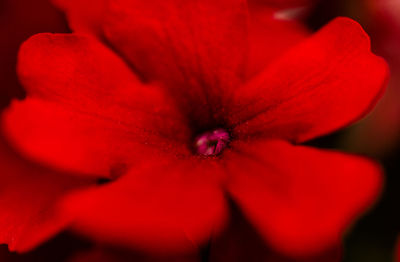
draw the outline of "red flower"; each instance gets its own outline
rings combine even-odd
[[[303,142],[350,124],[364,115],[380,96],[387,74],[385,62],[371,53],[368,38],[359,25],[349,19],[340,18],[283,54],[290,44],[282,40],[284,47],[273,46],[272,52],[266,40],[275,38],[264,35],[242,1],[136,1],[114,0],[101,12],[80,16],[84,1],[70,2],[69,15],[75,14],[75,29],[93,33],[107,45],[102,44],[95,38],[78,34],[43,34],[32,37],[21,48],[18,68],[20,79],[27,91],[26,99],[14,102],[4,115],[4,129],[8,137],[19,150],[31,158],[58,168],[86,175],[116,179],[112,183],[73,194],[63,202],[63,217],[73,220],[75,228],[86,234],[105,240],[144,249],[167,251],[191,249],[207,241],[211,235],[220,231],[228,218],[226,195],[234,199],[266,241],[278,250],[293,255],[319,252],[336,244],[349,223],[372,202],[381,185],[380,169],[375,164],[363,158],[290,144]]]

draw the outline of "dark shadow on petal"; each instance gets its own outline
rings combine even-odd
[[[290,258],[276,252],[269,247],[258,233],[256,229],[247,221],[239,207],[231,200],[230,202],[231,212],[231,222],[230,224],[223,234],[214,238],[211,244],[210,251],[210,262],[236,262],[246,261],[250,262],[254,261],[283,262],[338,262],[341,258],[341,247],[335,247],[314,257]]]

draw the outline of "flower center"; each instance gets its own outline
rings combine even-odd
[[[230,138],[229,133],[225,130],[220,128],[212,131],[206,132],[196,137],[194,147],[195,145],[195,150],[197,154],[207,156],[214,156],[220,154],[227,146],[229,142]]]

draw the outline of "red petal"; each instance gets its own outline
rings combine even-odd
[[[247,47],[247,8],[245,0],[230,0],[180,1],[176,0],[168,1],[160,0],[150,1],[114,0],[110,5],[109,17],[105,26],[106,37],[113,46],[124,55],[145,78],[150,81],[160,81],[164,83],[191,119],[195,118],[200,126],[209,125],[211,121],[220,116],[220,108],[224,105],[221,101],[229,96],[228,92],[242,82],[245,72],[245,62]]]
[[[232,205],[229,225],[224,232],[213,239],[210,245],[210,257],[209,261],[214,262],[231,262],[254,261],[277,262],[337,262],[341,261],[342,255],[342,248],[338,246],[333,247],[319,254],[313,254],[310,256],[290,258],[277,252],[267,245],[265,243],[258,233],[243,216],[243,215],[234,203]]]
[[[274,59],[278,58],[287,51],[310,35],[310,32],[300,23],[293,21],[280,21],[274,18],[272,12],[268,7],[260,6],[250,6],[249,41],[249,50],[248,67],[249,73],[246,79],[253,77],[257,74],[262,72]]]
[[[64,174],[51,172],[29,163],[20,158],[6,146],[2,140],[0,142],[0,215],[0,244],[8,244],[10,250],[22,252],[27,251],[35,247],[65,228],[69,221],[64,217],[55,215],[54,210],[58,200],[66,194],[88,182],[78,180]]]
[[[1,17],[2,21],[0,24],[0,33],[3,37],[0,43],[0,79],[1,87],[0,106],[2,107],[8,103],[11,97],[22,94],[22,90],[18,85],[18,80],[15,71],[16,60],[18,49],[22,42],[26,40],[30,36],[39,32],[68,32],[67,27],[62,14],[50,4],[48,0],[2,0],[0,6]]]
[[[257,135],[287,139],[297,142],[302,142],[333,131],[349,124],[364,116],[375,103],[382,93],[388,74],[388,70],[385,62],[371,53],[370,48],[369,38],[357,23],[347,18],[338,18],[324,28],[309,39],[300,44],[278,60],[247,85],[237,91],[235,99],[237,107],[235,112],[231,113],[231,122],[236,126],[235,131],[239,137]]]
[[[172,103],[166,100],[158,88],[141,84],[130,71],[128,67],[109,50],[94,40],[76,35],[58,35],[44,34],[33,37],[25,43],[20,52],[19,69],[20,78],[28,93],[28,98],[22,101],[15,101],[5,114],[3,121],[6,133],[15,146],[30,157],[55,167],[85,173],[92,173],[100,175],[109,175],[112,168],[116,165],[129,165],[141,161],[144,155],[158,154],[160,151],[175,154],[188,151],[185,147],[187,131],[179,117],[171,107]]]
[[[105,34],[108,43],[129,60],[135,69],[139,71],[145,79],[162,81],[172,93],[189,119],[198,119],[193,125],[202,126],[213,125],[212,121],[219,120],[221,112],[230,93],[244,78],[259,72],[273,59],[301,40],[308,34],[306,29],[298,23],[278,21],[272,17],[273,13],[270,8],[259,5],[255,8],[251,5],[248,15],[246,3],[241,0],[229,1],[225,0],[216,2],[207,0],[200,3],[191,1],[155,1],[148,2],[119,0],[110,2],[110,6],[99,12],[91,8],[91,0],[77,1],[57,0],[66,12],[69,18],[71,26],[77,31],[88,31],[87,19],[96,21],[96,29],[90,30],[102,40]]]
[[[241,207],[244,213],[269,243],[279,251],[284,252],[289,255],[306,255],[320,252],[339,243],[345,231],[355,218],[369,206],[377,196],[382,184],[381,170],[373,163],[365,159],[336,152],[323,151],[301,146],[293,146],[285,142],[269,140],[250,143],[238,143],[231,146],[235,151],[227,152],[225,162],[229,163],[228,170],[233,174],[229,189],[233,197]]]
[[[68,17],[69,25],[73,31],[79,32],[83,32],[96,35],[100,37],[102,34],[102,26],[104,22],[104,16],[106,11],[107,5],[107,0],[50,0],[56,5],[62,9],[67,13]]]
[[[250,71],[253,72],[253,60],[256,60],[257,71],[265,67],[271,59],[276,57],[301,40],[305,38],[308,34],[308,30],[299,23],[288,21],[279,21],[273,17],[276,10],[270,8],[271,3],[267,1],[251,1],[249,4],[250,20],[248,27],[250,38]],[[106,0],[89,0],[53,0],[67,13],[70,24],[74,31],[81,32],[89,32],[101,38],[104,33],[102,27],[108,24],[108,19],[103,18],[108,14]],[[127,3],[123,3],[124,8],[124,12],[139,12],[143,4],[131,3],[128,7]],[[127,41],[133,41],[135,44],[126,47],[130,49],[138,42],[136,35],[134,40],[129,33],[134,28],[128,28],[127,32],[119,32],[125,37],[121,41],[128,37]],[[156,59],[154,65],[149,65],[151,75],[154,67],[167,66],[161,65]],[[181,33],[185,32],[174,31],[170,37],[177,37],[181,40],[182,36],[176,34]],[[187,50],[180,49],[175,51],[180,55],[188,55]],[[129,17],[131,23],[144,23],[137,20],[137,17]],[[140,56],[143,54],[136,54],[137,50],[131,49],[127,54],[134,53],[133,56]],[[221,49],[218,42],[211,47]],[[239,23],[232,19],[232,28]],[[188,37],[184,37],[182,45],[188,42]],[[152,14],[151,18],[157,22],[158,17]],[[160,47],[158,43],[152,43],[157,45],[156,52],[158,52]],[[177,8],[169,5],[175,5],[168,2],[168,8]],[[135,64],[143,62],[135,60],[131,61]],[[223,41],[228,43],[232,40],[227,38]],[[171,51],[180,46],[171,46]],[[178,62],[174,59],[167,62],[172,63]],[[198,41],[207,41],[210,39],[198,39]],[[227,63],[222,65],[228,67],[231,65]],[[246,31],[241,32],[233,32],[238,34],[242,34]],[[181,24],[180,29],[185,28]],[[128,9],[134,7],[133,11]],[[203,16],[201,21],[205,22]],[[242,18],[242,22],[247,21]],[[113,33],[113,28],[109,30]],[[144,41],[149,41],[152,39],[147,39]],[[126,43],[123,47],[131,43]],[[272,6],[277,5],[273,2]],[[190,20],[195,19],[193,16]],[[237,10],[234,12],[241,12]],[[199,28],[203,31],[205,29]],[[181,66],[188,66],[186,64]]]
[[[222,173],[216,162],[192,159],[164,159],[160,158],[145,164],[120,179],[101,188],[83,191],[72,195],[66,199],[63,209],[63,213],[75,220],[75,228],[81,232],[102,241],[122,245],[136,249],[158,253],[181,252],[194,251],[208,240],[211,234],[219,230],[224,223],[226,218],[225,200],[222,191],[214,179]]]

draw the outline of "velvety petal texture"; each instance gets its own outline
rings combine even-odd
[[[274,63],[267,67],[265,71],[235,92],[235,110],[229,117],[238,137],[273,137],[285,139],[298,143],[326,134],[348,125],[364,116],[375,104],[383,92],[388,74],[388,69],[384,60],[371,53],[369,39],[358,23],[346,18],[338,18],[332,22],[308,39],[296,46]]]
[[[346,126],[364,116],[375,104],[383,92],[388,74],[388,69],[384,60],[371,53],[369,39],[358,23],[347,18],[337,18],[314,35],[291,50],[270,66],[262,73],[236,92],[234,105],[237,106],[230,120],[235,127],[235,131],[239,136],[250,137],[256,136],[281,138],[296,142],[303,142]]]
[[[230,97],[229,93],[243,81],[247,48],[247,26],[248,22],[246,1],[240,0],[221,0],[185,1],[179,0],[165,1],[161,0],[147,1],[114,0],[110,2],[107,22],[104,27],[106,38],[113,47],[124,55],[144,79],[148,81],[161,81],[177,102],[183,112],[185,112],[189,121],[198,128],[213,125],[221,120],[223,107]]]
[[[337,262],[342,261],[342,248],[339,246],[334,246],[319,253],[314,253],[309,256],[294,257],[294,258],[278,252],[267,245],[265,243],[256,228],[252,227],[235,205],[232,203],[230,215],[231,219],[228,227],[224,230],[222,234],[216,236],[212,239],[209,250],[209,262],[231,262],[254,261],[279,262]]]
[[[387,73],[386,64],[371,53],[368,37],[356,22],[345,18],[336,19],[313,36],[293,21],[277,23],[269,12],[248,8],[246,0],[187,0],[152,1],[124,0],[102,1],[93,9],[94,1],[56,1],[66,11],[77,34],[40,34],[29,39],[21,48],[18,66],[19,77],[28,94],[24,100],[15,100],[2,117],[3,128],[13,147],[31,159],[60,170],[106,178],[109,183],[72,193],[63,199],[58,208],[59,215],[77,231],[99,241],[157,253],[192,252],[205,244],[226,225],[228,215],[227,194],[238,204],[249,221],[273,248],[290,256],[320,253],[336,245],[351,222],[372,203],[382,185],[380,168],[366,159],[294,145],[338,129],[356,121],[368,111],[382,92]],[[197,136],[214,134],[213,130],[224,134],[223,144],[216,138],[220,154],[206,157],[194,150]]]
[[[165,98],[160,88],[141,84],[121,59],[94,39],[77,35],[63,35],[41,34],[29,39],[21,48],[18,67],[20,79],[27,91],[27,98],[22,101],[15,101],[5,114],[3,121],[6,133],[16,147],[32,158],[56,167],[87,174],[110,176],[113,167],[124,166],[128,168],[146,152],[149,157],[162,151],[177,154],[187,151],[185,145],[188,135],[187,128],[183,123],[178,113],[174,110],[172,102]]]
[[[221,120],[221,110],[230,102],[230,94],[245,78],[259,72],[274,59],[308,35],[308,31],[299,23],[288,21],[284,22],[274,19],[274,11],[267,5],[246,5],[244,0],[225,1],[182,1],[178,0],[145,2],[120,0],[102,1],[100,5],[106,5],[102,12],[92,8],[91,0],[75,1],[56,0],[60,7],[66,11],[72,28],[78,32],[87,32],[87,19],[95,20],[98,29],[89,31],[126,58],[131,67],[146,81],[162,81],[166,88],[186,113],[188,120],[198,119],[190,124],[199,126],[212,125]]]
[[[18,79],[15,71],[18,49],[22,42],[32,35],[41,32],[68,32],[67,24],[64,19],[64,15],[51,4],[49,0],[2,0],[0,6],[0,34],[3,36],[0,42],[0,84],[0,107],[2,108],[9,103],[10,98],[17,95],[22,96],[23,92],[22,87],[18,85]]]
[[[51,0],[54,4],[65,11],[68,15],[68,19],[69,25],[73,31],[81,32],[86,33],[90,35],[95,35],[101,37],[103,32],[102,25],[105,13],[106,13],[108,0]]]
[[[168,5],[167,9],[157,8],[158,2],[143,5],[133,1],[121,1],[112,4],[107,0],[96,1],[90,0],[52,0],[56,5],[66,12],[70,26],[75,32],[84,32],[95,36],[113,46],[119,52],[125,53],[120,47],[131,44],[131,48],[126,46],[128,54],[132,52],[137,53],[132,55],[132,64],[143,63],[140,51],[133,48],[138,40],[134,36],[138,35],[142,38],[144,32],[138,32],[133,35],[120,29],[121,39],[114,39],[115,30],[114,26],[118,26],[118,12],[123,13],[128,24],[135,24],[129,28],[130,32],[137,27],[145,27],[146,23],[154,23],[153,27],[148,24],[146,34],[161,38],[162,44],[152,43],[158,39],[147,39],[152,46],[156,45],[156,49],[149,49],[158,52],[161,47],[167,50],[179,49],[178,55],[183,56],[190,55],[189,49],[184,50],[166,38],[174,38],[180,30],[175,29],[176,24],[188,16],[187,11],[196,8],[196,3],[207,6],[211,1],[193,1],[182,6],[178,1],[164,1],[163,5]],[[279,21],[275,18],[277,4],[272,1],[248,1],[248,8],[241,1],[234,0],[225,5],[226,12],[218,13],[219,18],[211,18],[216,12],[202,8],[202,13],[196,12],[191,13],[191,20],[195,20],[206,28],[208,23],[227,20],[221,26],[227,31],[232,31],[229,24],[236,25],[241,22],[245,21],[240,30],[236,29],[231,32],[226,33],[227,39],[224,35],[218,36],[221,40],[208,46],[215,52],[226,52],[233,51],[231,45],[239,45],[236,50],[250,48],[249,63],[261,63],[264,67],[272,58],[277,56],[300,40],[305,38],[309,33],[305,26],[300,23],[287,21]],[[174,70],[182,71],[183,66],[188,64],[175,65],[171,68],[166,65],[185,61],[167,61],[167,64],[161,65],[157,59],[151,66],[164,67],[163,74]],[[195,37],[195,34],[185,35],[186,45],[200,45],[206,35],[199,35],[189,43],[190,39]],[[143,6],[149,10],[148,15],[144,20],[143,15],[129,16],[129,12],[138,13]],[[286,8],[296,4],[292,1],[278,1]],[[187,70],[196,71],[189,73],[203,74],[198,71],[200,64]],[[164,30],[164,35],[157,36],[157,31]],[[170,8],[182,10],[170,13]],[[191,23],[184,26],[193,30]],[[119,44],[126,40],[133,43]],[[248,13],[243,12],[244,6],[248,9]],[[116,10],[110,7],[121,6]],[[183,14],[175,18],[174,14]],[[164,17],[160,17],[160,13],[164,13]],[[162,22],[162,26],[154,26]],[[158,9],[153,13],[151,9]],[[242,6],[242,10],[236,8]],[[234,15],[225,16],[230,13]],[[223,0],[222,5],[227,1]],[[250,38],[246,39],[245,34]],[[164,20],[168,20],[167,25]],[[225,65],[221,63],[219,67]],[[212,23],[213,28],[216,24]],[[232,56],[229,61],[232,62]]]
[[[311,35],[311,32],[301,23],[294,21],[285,21],[277,20],[274,16],[275,11],[270,9],[268,5],[249,5],[249,12],[248,43],[249,47],[247,63],[247,71],[246,80],[260,73],[272,62],[291,48]]]
[[[293,255],[304,255],[317,253],[337,244],[341,240],[342,234],[359,213],[372,204],[381,188],[382,182],[381,170],[376,164],[364,158],[347,155],[337,152],[323,151],[302,146],[293,146],[286,142],[277,140],[268,140],[249,143],[237,142],[225,156],[228,171],[231,175],[231,180],[228,186],[229,191],[242,209],[244,213],[268,242],[278,250]]]
[[[182,252],[195,251],[208,241],[211,235],[219,232],[226,220],[226,206],[223,194],[216,177],[221,177],[221,168],[215,162],[199,159],[170,159],[164,158],[153,161],[149,161],[140,168],[136,168],[119,180],[99,188],[82,191],[67,197],[63,205],[63,216],[70,217],[74,225],[79,231],[108,243],[116,243],[125,246],[157,253]]]
[[[66,174],[52,172],[24,160],[10,149],[1,138],[0,143],[0,177],[1,181],[0,186],[0,244],[8,244],[9,249],[13,251],[24,252],[30,250],[48,239],[67,227],[69,221],[64,217],[58,216],[56,210],[57,202],[65,195],[76,189],[87,185],[90,181],[81,180]]]

